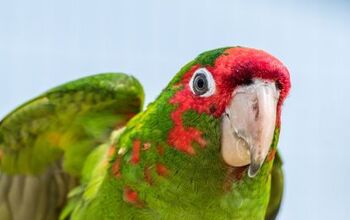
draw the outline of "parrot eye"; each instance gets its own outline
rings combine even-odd
[[[207,97],[213,95],[215,91],[215,83],[213,78],[211,74],[208,70],[204,68],[200,68],[194,73],[190,82],[190,86],[191,90],[195,95],[203,97]]]

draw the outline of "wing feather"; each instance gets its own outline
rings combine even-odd
[[[112,131],[122,126],[142,109],[144,97],[142,86],[134,77],[119,73],[105,73],[76,80],[55,88],[22,105],[6,116],[0,123],[0,219],[9,220],[20,220],[25,219],[42,220],[57,219],[66,202],[68,192],[77,185],[81,176],[84,163],[91,152],[103,143],[107,142]]]

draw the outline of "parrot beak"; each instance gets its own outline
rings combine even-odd
[[[273,138],[276,120],[277,104],[279,96],[279,92],[276,87],[274,82],[255,79],[252,84],[237,87],[233,93],[231,101],[227,107],[222,117],[222,128],[221,149],[221,153],[224,160],[229,166],[239,167],[249,165],[248,174],[249,177],[253,177],[257,174],[267,155]]]

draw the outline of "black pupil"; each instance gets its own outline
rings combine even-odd
[[[207,79],[205,75],[206,74],[200,73],[196,75],[194,79],[193,87],[194,93],[198,95],[202,95],[208,91],[208,84]]]
[[[204,87],[204,83],[205,84],[203,79],[198,79],[197,84],[198,88],[202,89]]]

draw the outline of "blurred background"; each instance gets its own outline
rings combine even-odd
[[[284,62],[290,71],[292,80],[292,91],[285,104],[282,119],[282,131],[279,147],[283,156],[286,179],[285,195],[279,219],[350,219],[349,161],[350,147],[348,140],[350,119],[349,67],[350,61],[350,4],[346,1],[257,1],[209,0],[188,1],[184,0],[170,1],[154,0],[150,1],[111,1],[63,0],[59,1],[43,0],[19,1],[0,1],[0,117],[4,116],[16,106],[54,86],[77,78],[101,72],[118,71],[132,74],[138,78],[144,86],[148,103],[152,101],[160,92],[180,67],[205,50],[232,45],[240,45],[263,49],[274,55]]]

